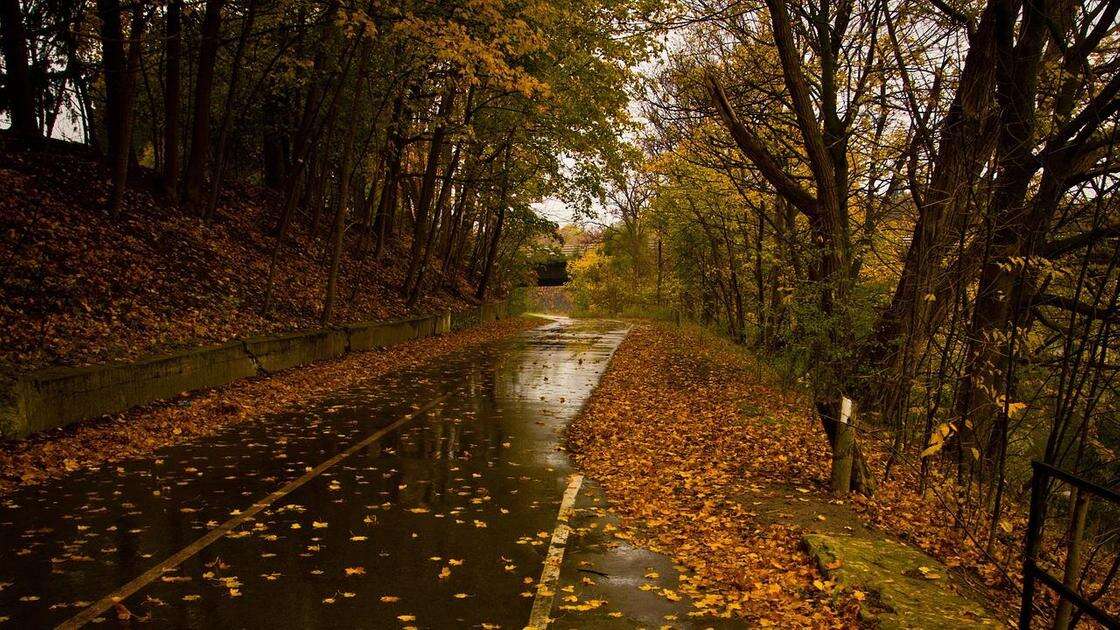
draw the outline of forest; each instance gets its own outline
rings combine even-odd
[[[880,479],[904,479],[1011,574],[1018,574],[1031,491],[1031,461],[1036,460],[1115,488],[1120,481],[1117,360],[1120,341],[1120,209],[1117,205],[1118,15],[1120,3],[1044,1],[829,2],[769,0],[756,3],[684,2],[672,25],[666,52],[645,79],[642,113],[648,123],[636,141],[640,156],[610,182],[594,229],[603,244],[573,261],[571,294],[578,310],[701,321],[763,355],[810,394],[819,424],[833,446],[832,490],[873,494]],[[1086,586],[1095,599],[1108,592],[1119,567],[1114,555],[1117,507],[1073,488],[1052,485],[1042,495],[1062,541],[1055,551],[1080,556],[1066,582]],[[1064,608],[1055,627],[1068,627],[1070,611]]]
[[[617,163],[633,67],[651,48],[652,40],[633,26],[644,10],[637,1],[603,2],[598,11],[584,11],[582,2],[369,3],[237,0],[157,2],[5,1],[3,5],[6,187],[4,248],[14,273],[4,275],[10,363],[39,365],[74,355],[69,338],[91,338],[81,349],[92,357],[107,354],[97,347],[112,341],[98,330],[128,318],[146,329],[166,327],[151,320],[183,308],[181,303],[153,305],[138,283],[161,287],[183,267],[227,265],[231,290],[200,287],[207,321],[222,320],[231,309],[255,327],[242,333],[278,326],[292,328],[386,316],[379,306],[399,302],[392,313],[457,301],[477,301],[526,280],[528,246],[556,225],[530,210],[541,198],[570,199],[586,196],[608,164]],[[141,232],[158,232],[170,225],[187,251],[171,255],[156,245],[121,262]],[[115,305],[130,299],[156,314],[146,318],[127,311],[116,317],[90,315],[90,304],[103,299]],[[125,265],[148,272],[115,283]],[[101,293],[58,278],[73,273]],[[195,284],[194,269],[178,281]],[[72,249],[101,250],[98,257]]]
[[[1040,464],[1116,492],[1120,470],[1120,0],[320,0],[0,0],[4,92],[0,106],[0,284],[4,366],[80,364],[198,340],[355,321],[483,300],[535,281],[532,270],[542,254],[574,241],[564,299],[581,315],[700,323],[767,363],[807,400],[812,421],[829,446],[829,487],[836,497],[874,497],[881,486],[904,487],[973,545],[993,579],[1022,590],[1024,550],[1064,566],[1061,584],[1115,611],[1120,508],[1085,487],[1036,480]],[[1065,598],[1045,611],[1056,629],[1075,626],[1085,612]],[[583,228],[560,227],[538,211],[547,200],[573,211]]]

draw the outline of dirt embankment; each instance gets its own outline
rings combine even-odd
[[[306,330],[318,327],[325,284],[327,218],[312,231],[310,217],[298,216],[275,274],[274,302],[266,318],[262,313],[280,199],[277,192],[257,187],[236,187],[223,194],[214,216],[204,221],[189,209],[166,204],[148,172],[141,170],[127,193],[122,213],[109,217],[104,209],[109,190],[106,170],[86,148],[54,142],[33,153],[0,144],[0,320],[0,370],[12,372],[53,365],[87,365],[224,342],[233,338]],[[404,274],[402,249],[407,243],[394,242],[379,260],[362,247],[361,230],[356,225],[348,234],[335,323],[391,319],[469,308],[474,302],[460,270],[446,277],[432,278],[429,292],[413,309],[407,309],[399,290]]]

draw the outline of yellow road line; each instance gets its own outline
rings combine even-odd
[[[417,416],[429,411],[449,396],[445,395],[433,400],[411,413],[404,416],[313,468],[298,478],[288,483],[196,540],[192,543],[151,568],[147,571],[91,605],[58,626],[55,630],[66,630],[78,628],[90,622],[113,607],[116,603],[127,598],[160,577],[168,570],[177,566],[217,540],[224,536],[278,500],[289,494],[328,469],[380,439]]]
[[[538,585],[530,617],[524,630],[544,630],[550,623],[549,617],[556,591],[567,540],[571,530],[568,522],[584,477],[579,474],[573,474],[563,496],[557,519],[558,523],[553,533]]]

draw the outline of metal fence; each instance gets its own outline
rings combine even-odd
[[[1089,494],[1120,506],[1120,493],[1096,484],[1043,462],[1035,461],[1031,463],[1033,468],[1030,511],[1026,537],[1026,544],[1023,573],[1024,583],[1019,625],[1021,630],[1029,630],[1034,610],[1034,597],[1037,583],[1041,582],[1052,589],[1084,614],[1110,628],[1120,628],[1120,620],[1090,601],[1082,594],[1064,584],[1062,580],[1052,575],[1038,565],[1037,558],[1042,537],[1045,517],[1047,491],[1051,480],[1058,480]]]

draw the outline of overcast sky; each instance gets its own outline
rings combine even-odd
[[[671,51],[680,44],[680,38],[671,33],[662,37],[664,45],[657,54],[637,66],[637,71],[639,75],[651,76],[657,74],[667,62]],[[550,198],[532,205],[538,214],[561,225],[574,224],[573,211],[563,202],[554,198]],[[631,98],[628,109],[632,119],[643,125],[647,124],[643,109],[644,102],[640,95],[635,94],[635,98]],[[606,221],[606,214],[596,200],[592,201],[593,212],[597,215],[596,220]],[[637,140],[634,136],[630,140]]]
[[[553,198],[537,203],[533,205],[535,211],[542,216],[562,226],[573,222],[573,214],[570,208],[564,202]]]

